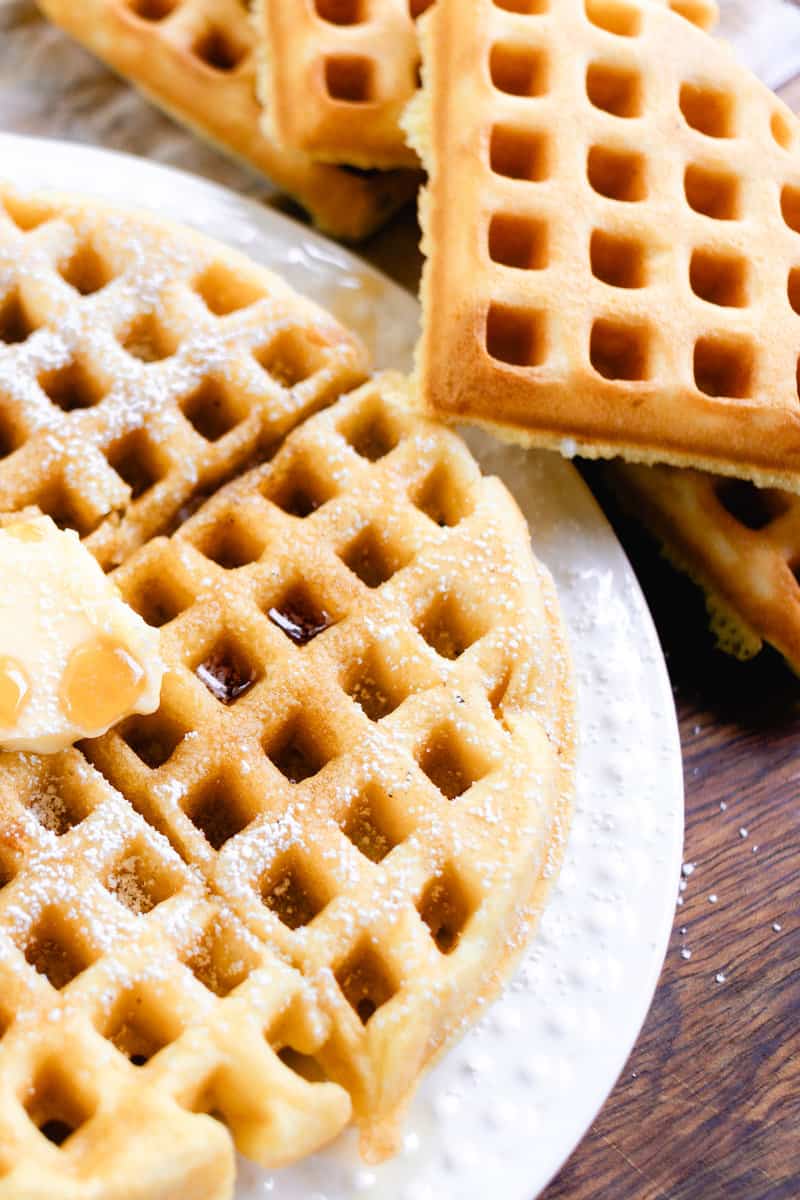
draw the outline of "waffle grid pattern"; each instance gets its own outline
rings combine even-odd
[[[160,836],[73,749],[52,760],[7,755],[0,758],[3,839],[0,902],[0,975],[3,981],[0,1056],[0,1196],[109,1196],[182,1195],[206,1173],[203,1195],[224,1195],[234,1170],[229,1138],[218,1123],[192,1114],[212,1113],[226,1122],[242,1150],[277,1164],[325,1141],[346,1123],[350,1107],[347,1096],[332,1084],[308,1082],[278,1056],[289,1046],[299,1055],[317,1048],[325,1026],[311,1020],[302,977],[247,931]]]
[[[705,589],[713,628],[722,649],[746,659],[761,651],[763,639],[776,647],[796,673],[800,674],[800,502],[794,494],[776,489],[759,489],[747,481],[714,476],[706,473],[662,467],[646,468],[632,464],[614,463],[607,467],[609,479],[625,504],[661,540],[670,559]]]
[[[518,572],[526,533],[511,503],[450,434],[420,423],[386,398],[387,382],[380,379],[294,431],[273,462],[228,485],[167,541],[157,539],[115,574],[127,600],[147,617],[156,605],[172,615],[162,637],[169,670],[158,714],[129,722],[87,748],[95,765],[204,877],[248,929],[312,980],[332,1029],[317,1059],[350,1094],[372,1156],[385,1152],[393,1135],[387,1120],[408,1093],[425,1062],[487,991],[531,918],[527,906],[551,838],[561,836],[564,779],[552,747],[568,747],[562,654],[549,661],[546,647],[558,636],[547,582]],[[501,912],[503,932],[499,956],[476,953]],[[175,590],[170,601],[156,593],[166,579]],[[493,589],[492,615],[485,610],[486,588]],[[507,832],[497,845],[497,821]]]
[[[411,417],[380,379],[297,428],[273,461],[226,486],[175,533],[137,550],[113,577],[142,614],[161,613],[168,671],[160,711],[51,760],[19,755],[0,757],[0,978],[0,1195],[110,1196],[182,1195],[197,1177],[197,1195],[228,1196],[232,1186],[231,1144],[207,1112],[226,1124],[240,1150],[271,1166],[290,1161],[333,1136],[356,1110],[368,1154],[378,1157],[394,1145],[394,1118],[426,1062],[493,993],[540,905],[564,837],[572,756],[567,668],[550,582],[525,552],[528,532],[503,488],[481,474],[457,438]]]
[[[430,0],[256,0],[256,27],[262,32],[264,67],[263,88],[266,101],[267,124],[280,142],[308,153],[316,159],[350,163],[363,167],[411,166],[418,160],[407,144],[399,123],[401,111],[418,86],[420,52],[414,23],[433,5]],[[716,5],[710,0],[657,0],[706,29],[716,20]],[[522,0],[500,6],[514,12],[533,12],[537,6]]]
[[[414,195],[417,178],[413,171],[360,175],[316,162],[303,153],[278,144],[262,126],[262,113],[257,94],[255,37],[246,0],[84,0],[78,6],[70,0],[38,0],[45,14],[141,89],[158,105],[219,147],[264,174],[297,199],[324,232],[354,240],[368,235]]]
[[[428,258],[424,295],[427,317],[420,358],[423,399],[440,414],[480,419],[526,441],[574,445],[582,452],[700,465],[798,487],[798,401],[800,177],[797,166],[798,124],[794,116],[720,45],[671,13],[637,0],[558,0],[516,5],[481,0],[474,23],[460,21],[458,4],[443,0],[425,19],[429,104],[412,111],[408,121],[433,177],[423,208]],[[569,113],[570,137],[557,136]]]
[[[318,308],[300,298],[274,276],[188,232],[169,238],[162,228],[54,200],[23,198],[5,189],[0,217],[0,510],[15,511],[34,504],[61,525],[74,525],[105,568],[117,564],[136,546],[169,527],[181,512],[247,463],[269,455],[295,423],[362,379],[367,360],[358,344]]]
[[[360,167],[415,166],[418,159],[407,145],[399,125],[399,114],[416,89],[420,53],[414,23],[430,6],[433,0],[283,0],[258,0],[256,22],[262,34],[265,60],[264,88],[267,118],[278,140],[320,159],[351,163]]]

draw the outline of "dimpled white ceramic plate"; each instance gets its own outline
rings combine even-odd
[[[568,1156],[601,1106],[628,1056],[655,990],[674,911],[683,832],[683,803],[680,749],[669,682],[654,628],[630,566],[607,523],[573,467],[557,456],[511,448],[472,431],[467,438],[486,469],[504,479],[530,522],[535,548],[555,575],[570,634],[578,686],[580,749],[576,810],[564,867],[537,934],[504,995],[426,1077],[410,1109],[402,1153],[379,1168],[365,1167],[359,1160],[352,1132],[321,1154],[271,1175],[242,1160],[236,1200],[485,1200],[532,1200]],[[183,173],[98,149],[0,135],[0,173],[20,186],[83,191],[189,223],[275,269],[357,329],[371,345],[377,365],[409,368],[418,325],[417,301],[346,251],[262,206]]]

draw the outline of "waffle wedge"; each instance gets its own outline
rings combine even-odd
[[[419,49],[415,22],[432,4],[434,0],[256,0],[255,20],[261,48],[261,88],[265,101],[265,121],[268,132],[284,145],[304,151],[316,159],[347,163],[362,167],[417,166],[418,158],[406,141],[399,122],[401,112],[416,90],[419,65]],[[669,6],[703,27],[709,27],[717,17],[714,0],[653,0]]]
[[[353,336],[274,275],[215,243],[159,222],[53,196],[24,196],[4,187],[0,193],[0,257],[3,289],[0,308],[0,512],[35,506],[62,525],[74,526],[106,569],[122,561],[132,549],[168,528],[222,480],[270,453],[296,422],[364,379],[367,354]]]
[[[800,561],[800,502],[792,492],[757,488],[749,482],[663,466],[648,467],[616,461],[608,465],[606,475],[625,506],[647,527],[663,546],[666,556],[704,589],[712,628],[721,649],[745,660],[759,653],[765,640],[778,650],[796,673],[800,674],[800,595],[797,572]]]
[[[476,420],[511,438],[585,454],[699,466],[797,490],[800,486],[800,405],[797,380],[800,349],[800,124],[784,105],[732,58],[728,48],[664,8],[635,0],[554,0],[521,4],[478,0],[467,23],[457,2],[443,0],[422,18],[426,91],[408,112],[407,125],[430,171],[430,184],[421,209],[428,258],[423,289],[425,323],[418,361],[423,406],[445,417]]]
[[[484,477],[458,437],[412,414],[396,377],[379,376],[320,411],[363,366],[359,348],[336,325],[265,272],[191,234],[89,203],[5,193],[0,235],[7,288],[0,348],[0,511],[48,504],[101,557],[126,600],[160,633],[166,671],[159,710],[55,757],[0,755],[0,1198],[226,1200],[233,1194],[233,1146],[268,1167],[288,1163],[320,1146],[354,1117],[366,1157],[379,1158],[395,1148],[398,1122],[424,1068],[497,991],[534,924],[562,852],[569,816],[574,754],[570,667],[552,583],[532,554],[525,522],[500,481]],[[234,426],[212,443],[242,450],[216,472],[194,471],[192,487],[153,484],[132,501],[134,470],[180,459],[201,426],[217,431],[220,372],[232,411],[257,412],[259,436],[245,449]],[[67,412],[34,377],[76,361],[106,389],[91,408]],[[262,391],[251,401],[253,347],[264,346]],[[106,455],[109,433],[133,441],[129,456]],[[137,351],[151,344],[166,356],[144,368]],[[303,346],[316,368],[295,383]],[[23,419],[29,441],[13,447]],[[114,494],[116,519],[103,506]]]
[[[2,823],[0,914],[2,1037],[0,1041],[0,1196],[5,1200],[83,1200],[95,1196],[118,1200],[224,1200],[233,1194],[234,1143],[257,1160],[279,1165],[320,1146],[345,1126],[351,1110],[347,1094],[333,1083],[305,1081],[289,1062],[288,1046],[298,1054],[313,1052],[326,1036],[301,973],[246,929],[189,864],[74,749],[50,758],[0,754],[0,819]]]
[[[257,98],[254,36],[246,5],[239,0],[81,0],[40,0],[40,7],[46,15],[130,81],[160,107],[224,151],[266,175],[301,204],[323,231],[351,240],[367,236],[413,196],[418,178],[412,171],[364,175],[313,162],[305,153],[278,145],[261,127],[261,109]]]

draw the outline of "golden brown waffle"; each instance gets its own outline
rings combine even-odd
[[[303,153],[280,146],[260,128],[261,112],[256,93],[254,36],[246,4],[239,0],[80,0],[38,0],[43,12],[146,94],[156,104],[222,149],[263,173],[300,202],[321,229],[336,236],[355,240],[368,235],[413,196],[418,177],[411,171],[364,175],[317,163]]]
[[[171,527],[182,507],[194,505],[225,478],[269,454],[296,422],[363,379],[367,360],[360,345],[324,312],[292,291],[283,281],[236,254],[191,232],[55,196],[23,197],[3,187],[0,212],[0,513],[34,505],[61,524],[73,525],[105,567],[118,563],[136,546]]]
[[[578,452],[703,466],[798,490],[800,486],[800,403],[797,384],[800,347],[800,125],[787,108],[736,61],[726,47],[656,5],[628,0],[478,0],[468,23],[457,0],[442,0],[423,18],[427,91],[407,120],[432,175],[422,210],[428,259],[423,292],[425,315],[419,370],[424,405],[445,417],[477,420],[514,439]]]
[[[792,493],[775,489],[758,489],[751,482],[715,476],[703,472],[614,462],[607,469],[609,479],[625,505],[662,542],[666,555],[678,567],[686,571],[705,591],[712,627],[721,648],[745,660],[760,652],[764,640],[776,647],[796,673],[800,674],[800,589],[797,582],[800,565],[800,500]]]
[[[267,131],[283,144],[308,153],[314,158],[368,167],[411,166],[419,162],[399,126],[400,113],[417,88],[419,51],[415,22],[432,4],[434,0],[255,0],[255,26],[261,36],[262,80]],[[717,17],[714,0],[654,0],[666,4],[702,27],[709,27]]]
[[[6,193],[0,235],[8,291],[0,311],[0,424],[9,454],[0,461],[0,511],[42,503],[79,530],[105,563],[124,560],[113,576],[126,599],[161,632],[165,674],[160,710],[57,757],[0,756],[0,1199],[225,1200],[232,1194],[233,1145],[265,1166],[289,1163],[334,1136],[354,1112],[368,1157],[380,1157],[395,1146],[397,1121],[425,1066],[497,990],[535,920],[561,856],[568,820],[574,754],[570,670],[551,580],[532,556],[526,524],[500,481],[484,478],[458,437],[411,414],[395,377],[379,377],[315,415],[362,367],[361,351],[337,326],[265,272],[194,235],[89,204]],[[207,429],[228,407],[259,413],[251,443],[204,475],[187,410]],[[174,463],[160,504],[125,489],[164,460]],[[169,347],[179,340],[173,376],[165,358],[146,367],[124,350]],[[100,383],[105,392],[95,408],[63,414],[64,400]],[[250,410],[254,346],[264,345],[257,406]],[[180,401],[223,380],[225,403]],[[247,471],[247,460],[266,445],[268,460]],[[110,431],[130,450],[108,456]],[[27,442],[11,450],[23,419]]]
[[[418,166],[416,153],[408,147],[399,124],[400,113],[416,89],[419,53],[415,21],[434,0],[256,0],[254,20],[261,37],[263,75],[261,81],[267,129],[284,145],[301,150],[318,159],[350,163],[360,167]]]

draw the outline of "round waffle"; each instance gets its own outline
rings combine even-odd
[[[380,376],[314,414],[356,379],[362,363],[358,346],[334,323],[258,268],[189,234],[90,205],[9,195],[0,238],[19,339],[0,346],[0,429],[27,428],[29,440],[0,459],[0,493],[6,508],[41,502],[54,478],[71,487],[63,521],[98,506],[100,523],[77,523],[131,605],[160,630],[166,673],[159,710],[50,759],[8,754],[0,764],[0,1197],[229,1197],[233,1186],[233,1145],[268,1167],[292,1161],[334,1136],[354,1115],[367,1158],[392,1152],[398,1118],[425,1067],[496,991],[532,927],[561,854],[568,819],[574,757],[570,668],[551,579],[532,554],[525,522],[500,481],[484,477],[458,437],[413,415],[394,376]],[[181,463],[183,447],[194,445],[193,397],[222,380],[231,409],[253,424],[251,441],[234,425],[209,442],[220,460],[141,490],[131,484],[141,461]],[[47,345],[56,369],[69,357],[108,388],[92,407],[65,412],[36,384]],[[128,481],[101,449],[109,424],[132,444]],[[274,373],[252,394],[253,347],[281,347],[262,356]],[[63,274],[77,252],[76,230],[91,241],[91,266]],[[159,362],[141,368],[140,337],[166,350]],[[131,340],[130,325],[143,312],[152,322]],[[127,297],[128,321],[121,321],[114,295]],[[99,498],[119,495],[113,518]]]

